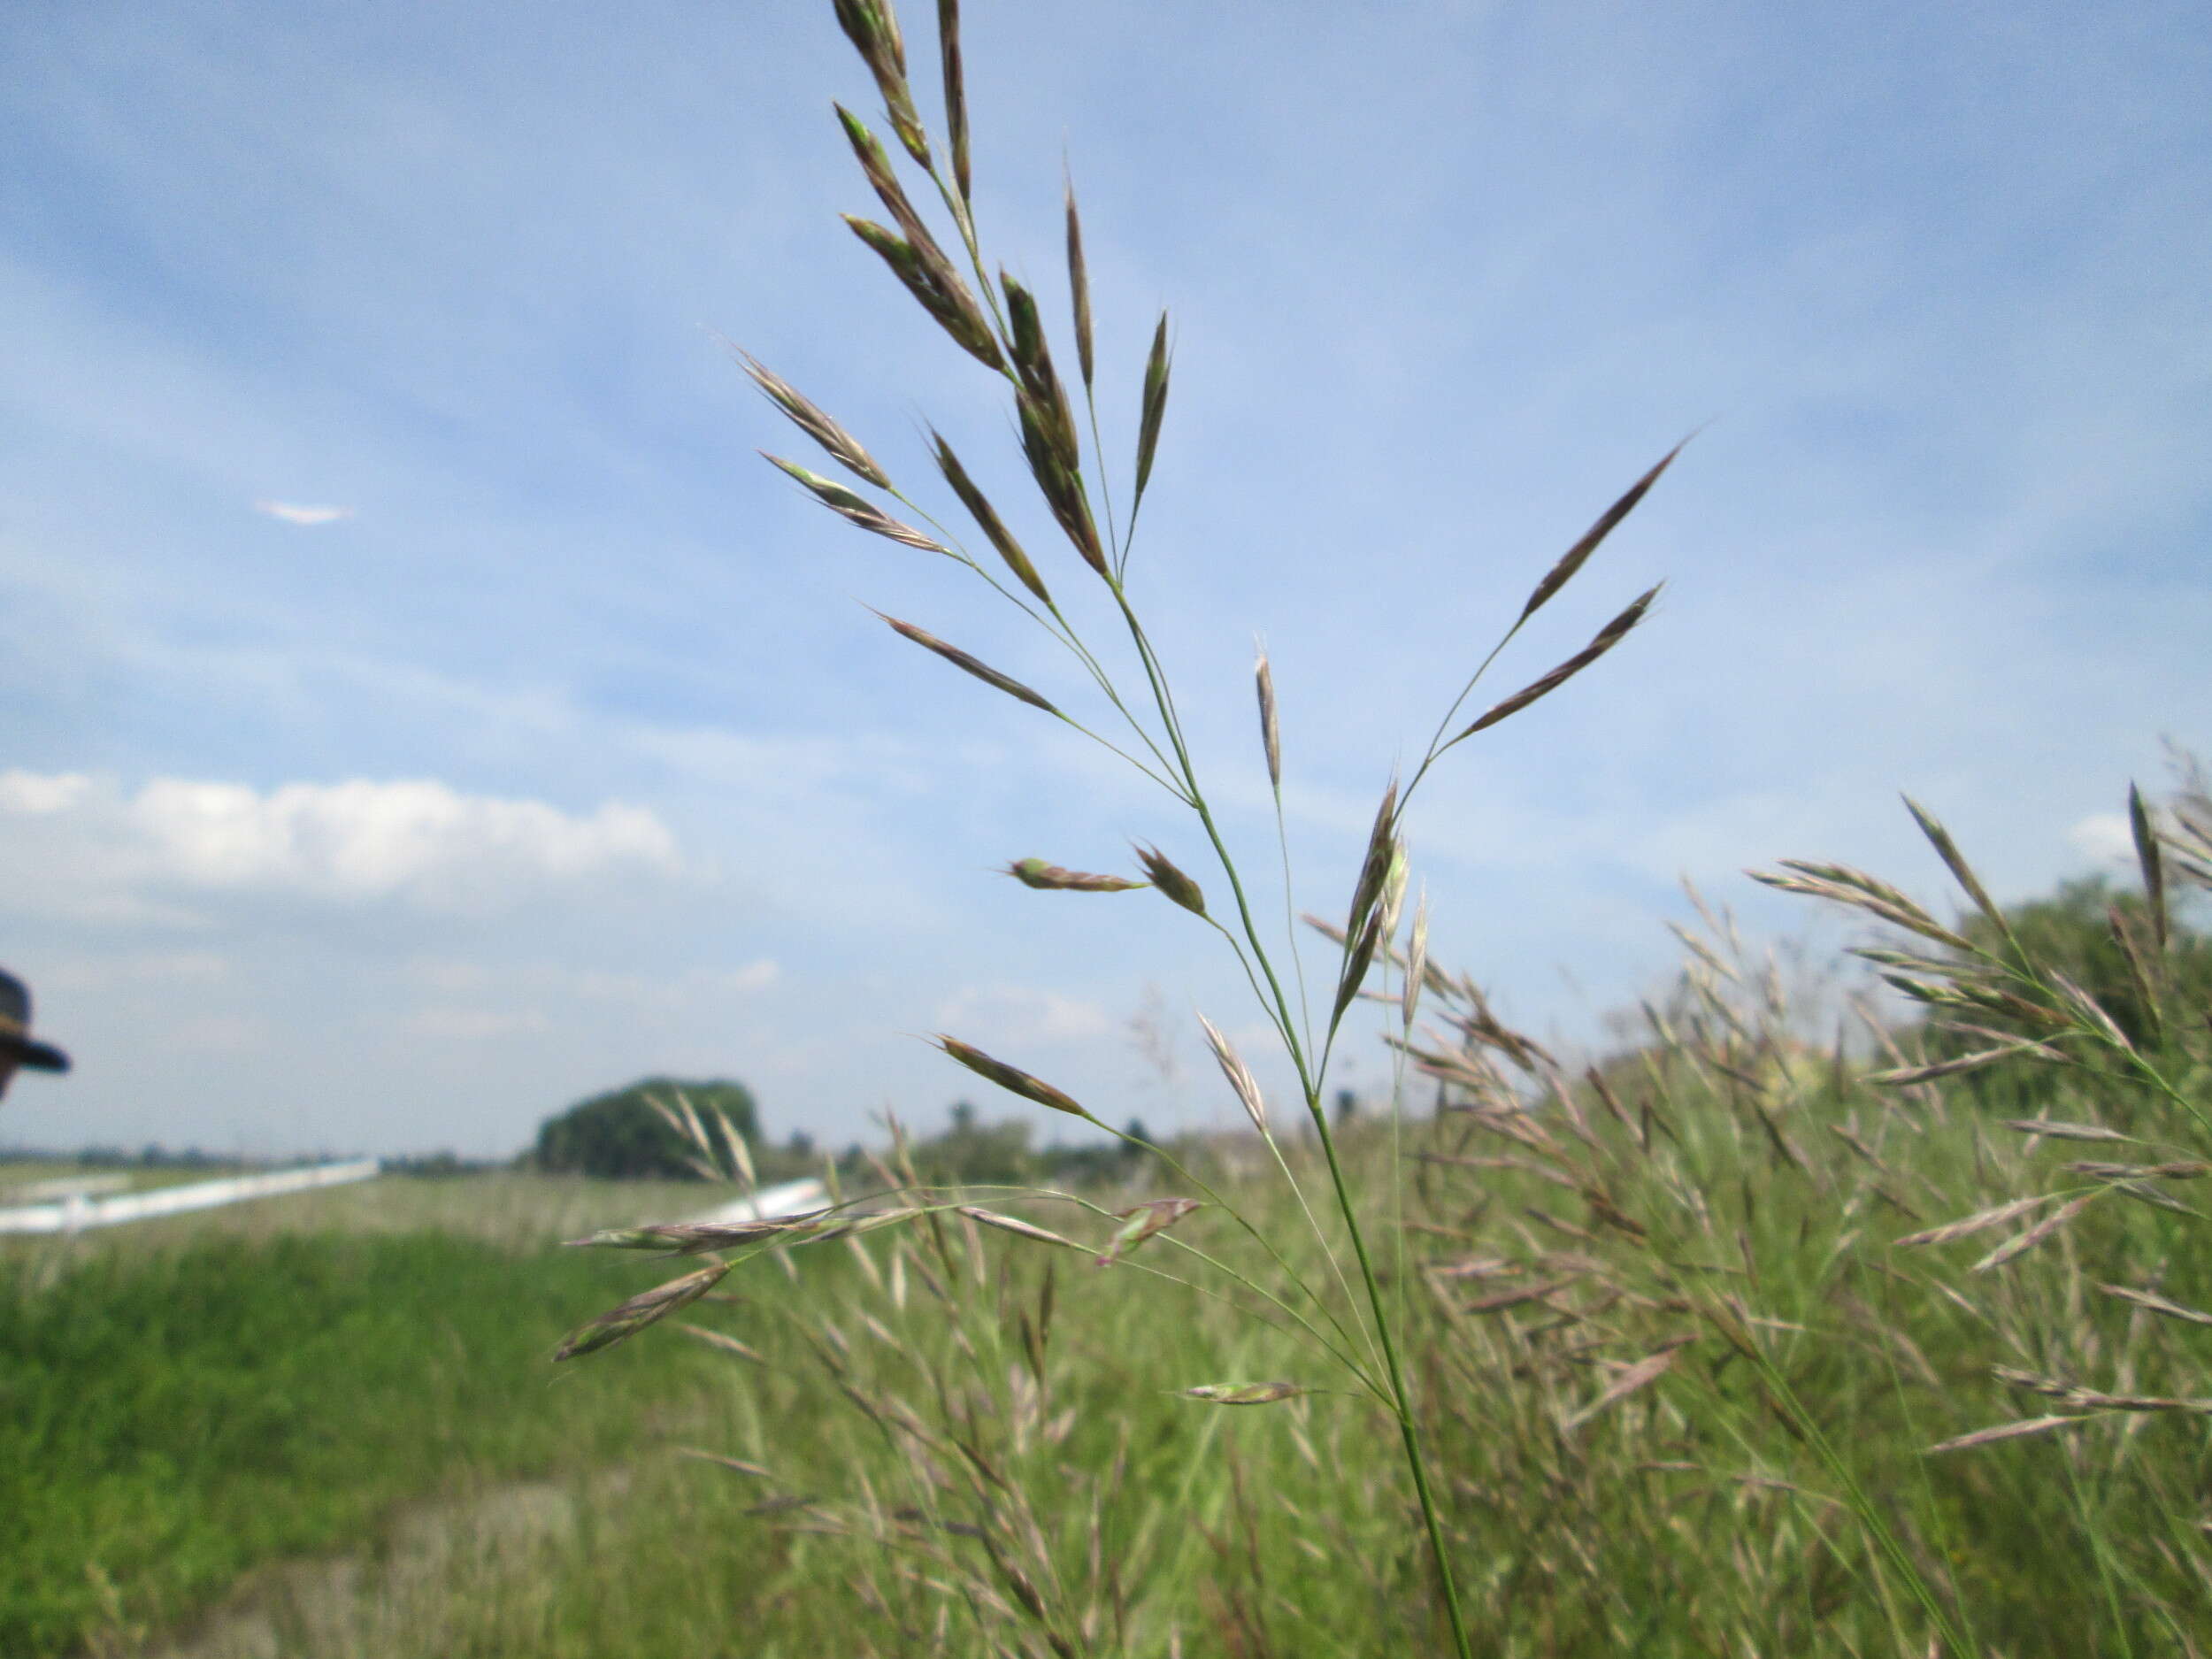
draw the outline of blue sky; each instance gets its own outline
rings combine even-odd
[[[12,1090],[0,1141],[196,1143],[250,1153],[514,1148],[567,1100],[657,1071],[748,1080],[772,1132],[847,1141],[886,1106],[927,1125],[968,1087],[916,1034],[943,1028],[1042,1074],[1110,1117],[1203,1124],[1236,1111],[1195,1044],[1195,1009],[1233,1031],[1280,1087],[1218,941],[1155,895],[1036,895],[993,872],[1014,856],[1119,870],[1141,837],[1219,885],[1175,803],[1073,735],[890,637],[863,604],[910,618],[1087,712],[1064,657],[959,569],[837,523],[752,453],[807,454],[720,344],[738,341],[833,412],[933,503],[918,421],[941,425],[1102,641],[1100,595],[1027,492],[992,379],[935,333],[835,215],[873,209],[827,107],[877,105],[826,4],[357,6],[80,3],[7,10],[0,222],[0,949],[78,1070]],[[1737,872],[1793,854],[1855,861],[1943,897],[1896,793],[1935,809],[2008,896],[2099,866],[2130,779],[2162,783],[2161,738],[2207,747],[2212,421],[2212,26],[2187,5],[1000,5],[965,7],[979,222],[988,250],[1038,288],[1071,373],[1058,212],[1064,155],[1084,199],[1110,479],[1125,492],[1141,364],[1158,308],[1174,313],[1175,389],[1131,574],[1231,838],[1266,887],[1274,841],[1248,680],[1256,635],[1276,665],[1300,909],[1341,909],[1376,798],[1551,560],[1653,459],[1698,429],[1676,471],[1494,671],[1499,695],[1564,657],[1642,587],[1669,583],[1648,624],[1582,681],[1453,753],[1408,825],[1441,958],[1485,979],[1518,1018],[1571,1035],[1667,971],[1683,873],[1775,932],[1808,921]],[[916,81],[935,121],[932,10],[906,12]],[[1164,1076],[1128,1028],[1149,1007],[1181,1064]],[[1379,1084],[1380,1050],[1358,1042],[1348,1080]]]

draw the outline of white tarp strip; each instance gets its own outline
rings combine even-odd
[[[807,1179],[772,1187],[689,1219],[702,1223],[719,1223],[773,1218],[799,1213],[822,1206],[827,1200],[826,1187],[819,1179]]]
[[[77,1194],[55,1203],[0,1209],[0,1233],[65,1233],[223,1205],[259,1197],[358,1181],[376,1177],[381,1171],[377,1159],[330,1164],[108,1196]]]

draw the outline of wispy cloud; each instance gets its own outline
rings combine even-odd
[[[254,503],[255,511],[293,525],[305,526],[316,526],[353,517],[355,510],[349,506],[298,504],[272,500],[261,500]]]

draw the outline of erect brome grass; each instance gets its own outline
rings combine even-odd
[[[1322,1247],[1330,1274],[1317,1282],[1247,1216],[1224,1210],[1265,1260],[1248,1271],[1198,1252],[1195,1256],[1313,1343],[1317,1363],[1339,1369],[1389,1417],[1401,1444],[1453,1648],[1464,1659],[1474,1652],[1414,1389],[1400,1353],[1401,1307],[1383,1288],[1363,1210],[1323,1103],[1336,1037],[1377,962],[1391,963],[1409,872],[1403,821],[1424,778],[1446,751],[1531,707],[1615,649],[1642,622],[1658,589],[1636,597],[1577,653],[1455,730],[1461,707],[1508,644],[1586,565],[1678,457],[1678,443],[1620,496],[1546,571],[1487,657],[1467,676],[1410,776],[1384,791],[1343,922],[1330,1011],[1317,1032],[1286,981],[1304,982],[1295,941],[1263,927],[1188,744],[1167,674],[1125,580],[1140,506],[1155,475],[1171,378],[1169,317],[1160,316],[1140,379],[1132,488],[1122,505],[1110,489],[1094,399],[1099,370],[1083,227],[1071,180],[1063,188],[1069,310],[1087,420],[1079,425],[1034,288],[986,256],[974,219],[968,112],[957,4],[941,0],[937,31],[949,144],[938,147],[914,97],[902,34],[889,0],[834,0],[837,19],[867,68],[918,188],[910,191],[895,154],[842,104],[835,114],[865,182],[893,225],[848,215],[845,221],[960,350],[1006,380],[1024,470],[1088,576],[1100,581],[1142,683],[1125,691],[1102,654],[1054,600],[1054,587],[949,442],[930,429],[933,465],[1018,588],[1009,589],[819,408],[748,360],[749,372],[789,418],[899,511],[787,460],[769,457],[833,511],[876,534],[963,563],[1044,629],[1079,671],[1076,694],[1048,696],[906,621],[883,617],[892,629],[995,689],[1064,720],[1128,759],[1194,819],[1219,878],[1211,905],[1198,879],[1147,840],[1134,847],[1148,885],[1217,932],[1253,988],[1289,1064],[1324,1165],[1329,1195],[1325,1225],[1277,1148],[1277,1164]],[[941,1034],[936,1044],[961,1065],[1033,1103],[1096,1122],[1071,1094],[968,1043]],[[1139,884],[1026,859],[1008,871],[1032,888],[1110,892]],[[1272,674],[1263,655],[1256,672],[1263,757],[1280,820],[1283,758]],[[1241,1107],[1274,1146],[1256,1082],[1210,1023],[1208,1037]],[[1113,1260],[1187,1212],[1187,1199],[1140,1205],[1105,1252]],[[1258,1404],[1314,1391],[1310,1382],[1188,1390],[1216,1403]],[[1661,1374],[1668,1351],[1650,1355],[1585,1409],[1601,1412]],[[1416,926],[1413,976],[1397,1004],[1409,1032],[1427,972],[1425,906]],[[1048,1624],[1035,1586],[1009,1575],[1007,1593]],[[1073,696],[1093,695],[1112,739],[1094,729]],[[922,209],[933,195],[951,223],[942,235]],[[1000,1213],[969,1210],[965,1220],[1003,1226]],[[1284,919],[1294,914],[1286,850]],[[796,1237],[766,1233],[763,1248]]]

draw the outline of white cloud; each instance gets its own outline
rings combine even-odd
[[[297,504],[263,499],[254,503],[255,510],[266,515],[296,526],[315,526],[352,517],[355,510],[345,506]]]
[[[2067,841],[2080,852],[2102,864],[2132,864],[2136,858],[2130,822],[2123,813],[2103,812],[2085,817],[2067,831]]]
[[[243,785],[169,778],[152,780],[133,794],[73,774],[48,776],[12,771],[0,775],[0,871],[11,902],[28,908],[114,916],[147,916],[162,908],[152,895],[162,889],[280,895],[327,902],[398,900],[435,910],[477,912],[534,889],[628,873],[672,878],[684,871],[672,833],[650,810],[611,801],[582,816],[541,801],[465,795],[435,780],[284,784],[265,793]]]
[[[84,774],[62,774],[45,776],[18,771],[0,772],[0,813],[41,816],[64,811],[75,805],[91,786],[91,780]]]

